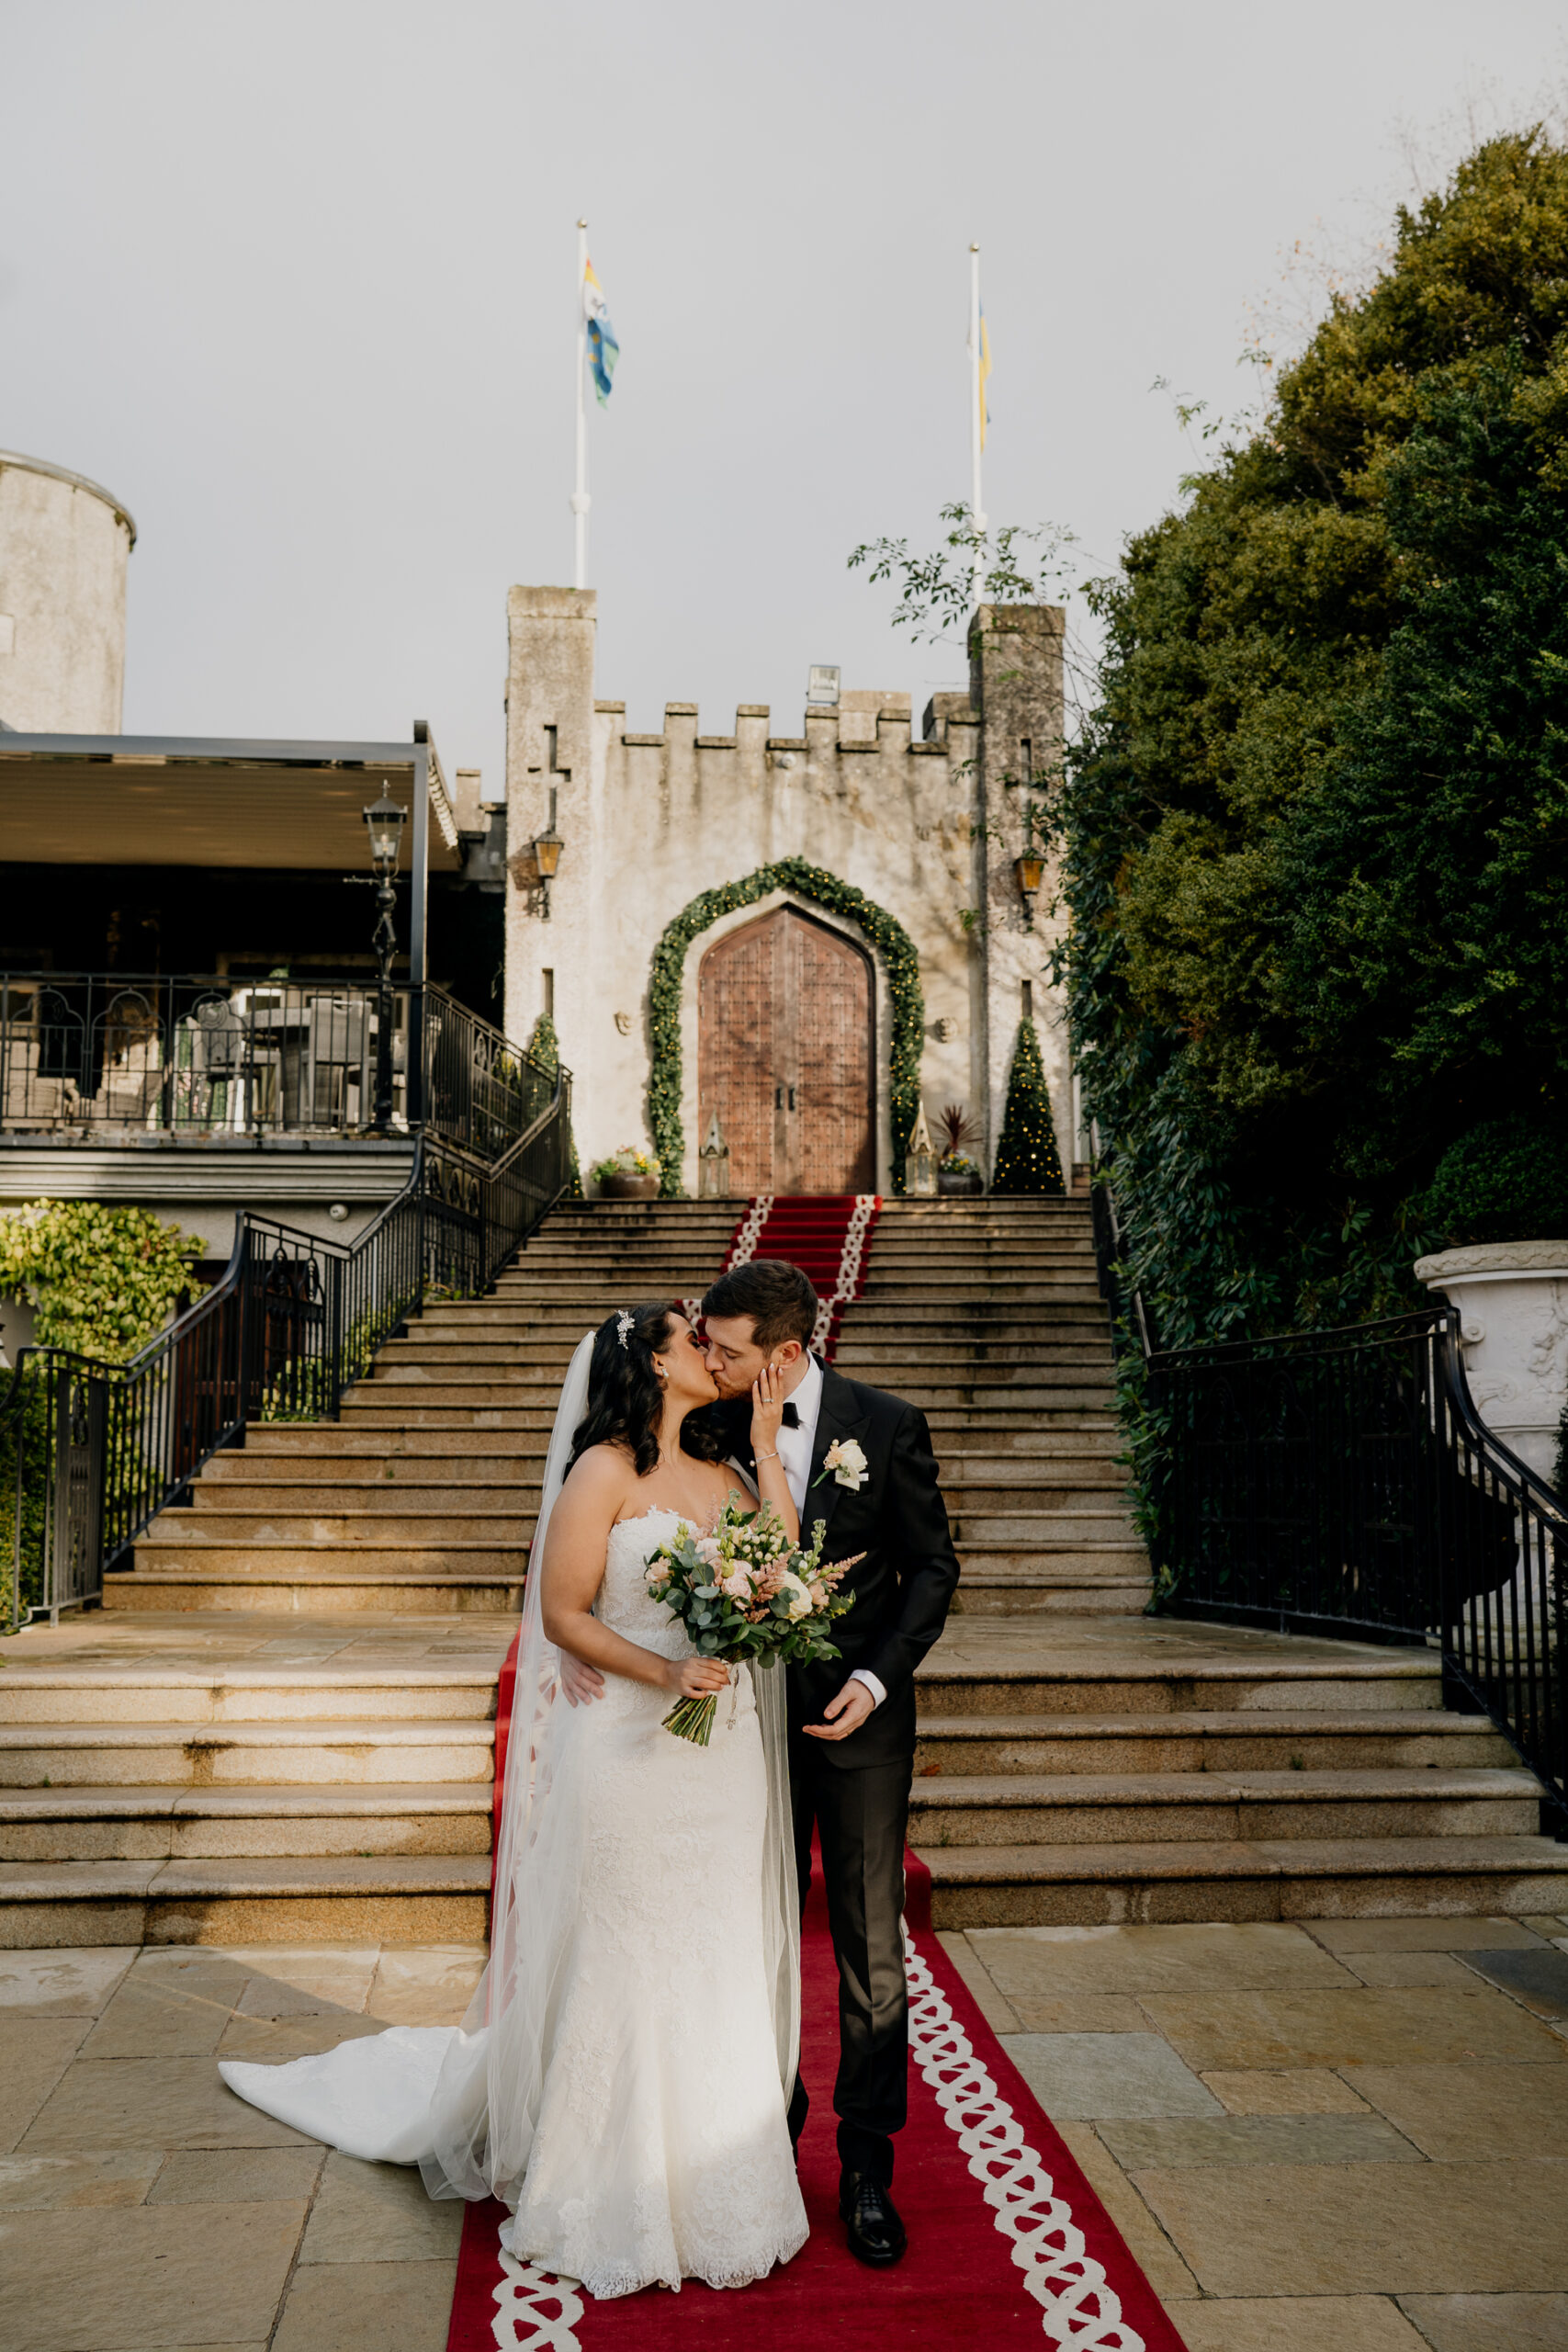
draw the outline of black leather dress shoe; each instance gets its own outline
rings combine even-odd
[[[902,2256],[908,2245],[907,2233],[894,2205],[887,2187],[871,2176],[847,2171],[841,2176],[840,2205],[840,2216],[846,2223],[849,2248],[858,2260],[871,2267],[889,2267]]]

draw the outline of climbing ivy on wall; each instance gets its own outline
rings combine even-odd
[[[536,1021],[527,1049],[531,1058],[552,1077],[558,1075],[560,1065],[558,1038],[552,1017],[542,1013]],[[583,1194],[578,1153],[574,1133],[571,1136],[570,1159],[570,1174],[566,1197],[581,1201]]]
[[[687,950],[696,937],[719,919],[780,890],[787,890],[853,921],[881,953],[891,995],[893,1027],[890,1068],[893,1182],[896,1192],[904,1191],[904,1160],[917,1112],[925,1020],[917,952],[908,934],[897,921],[854,887],[798,857],[788,857],[694,899],[667,926],[653,954],[650,994],[651,1064],[648,1100],[650,1133],[661,1170],[661,1197],[680,1197],[684,1139],[681,1115],[682,1072],[680,1031],[682,986]]]
[[[36,1341],[116,1362],[127,1361],[163,1327],[182,1291],[196,1300],[207,1286],[192,1278],[191,1266],[204,1248],[198,1236],[184,1235],[143,1208],[83,1201],[40,1201],[0,1213],[0,1294],[24,1297],[36,1308]]]

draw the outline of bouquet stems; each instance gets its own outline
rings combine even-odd
[[[663,1726],[681,1737],[705,1747],[709,1742],[716,1713],[717,1693],[710,1693],[704,1696],[682,1698],[663,1720]]]

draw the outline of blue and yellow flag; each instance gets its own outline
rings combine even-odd
[[[588,364],[601,407],[607,404],[619,348],[601,288],[590,259],[586,262],[582,290],[583,309],[585,317]]]

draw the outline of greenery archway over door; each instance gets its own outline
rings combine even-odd
[[[918,1110],[925,1020],[918,956],[913,942],[897,919],[852,886],[798,857],[788,857],[695,898],[667,925],[653,953],[650,994],[651,1065],[648,1097],[650,1134],[660,1166],[660,1197],[681,1197],[684,1138],[682,1119],[681,998],[686,954],[694,939],[717,921],[779,890],[792,893],[852,921],[880,953],[890,990],[893,1021],[889,1076],[893,1190],[903,1193],[905,1156]]]

